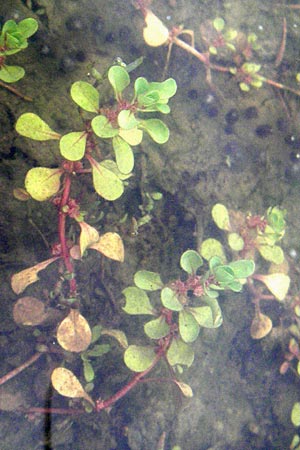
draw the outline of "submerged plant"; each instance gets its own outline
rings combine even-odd
[[[13,20],[9,20],[5,22],[2,28],[0,36],[0,80],[1,80],[7,83],[13,83],[19,81],[25,74],[25,70],[19,66],[12,66],[7,64],[6,61],[9,56],[17,53],[27,48],[28,44],[28,38],[32,36],[38,29],[38,24],[36,20],[32,18],[27,18],[17,23]]]
[[[228,247],[238,260],[241,258],[248,258],[257,263],[259,254],[266,261],[272,263],[269,273],[265,274],[256,273],[251,276],[248,281],[248,287],[253,297],[253,301],[255,308],[255,313],[251,327],[251,334],[253,338],[260,339],[266,336],[272,330],[272,322],[270,318],[261,312],[260,304],[262,300],[273,301],[271,300],[283,301],[287,294],[290,284],[290,279],[284,269],[284,252],[278,244],[285,234],[285,219],[286,211],[275,207],[269,208],[265,216],[246,214],[239,211],[234,211],[228,210],[223,204],[216,204],[212,209],[212,217],[217,226],[227,234],[227,241]],[[200,252],[203,257],[208,260],[216,255],[225,263],[227,258],[225,249],[221,242],[215,239],[208,239],[203,241],[200,248]],[[254,281],[259,281],[268,289],[271,295],[260,292],[260,289],[255,288]]]

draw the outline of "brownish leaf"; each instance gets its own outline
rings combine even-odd
[[[13,311],[13,315],[14,321],[18,324],[22,325],[33,326],[41,324],[47,317],[45,310],[45,306],[43,302],[34,297],[26,296],[19,299],[14,306]]]
[[[36,265],[17,273],[12,276],[11,281],[11,286],[13,290],[17,295],[23,292],[27,286],[39,280],[38,272],[46,268],[50,264],[60,257],[53,257]]]
[[[107,257],[120,262],[124,262],[124,249],[123,242],[121,238],[117,233],[113,232],[108,232],[98,238],[100,239],[98,241],[89,247],[99,252],[103,254]]]
[[[99,235],[97,230],[93,227],[86,223],[87,222],[81,221],[83,222],[79,222],[81,229],[80,237],[79,241],[80,245],[80,249],[81,257],[86,249],[99,240]]]
[[[85,391],[77,377],[71,371],[67,369],[62,367],[57,367],[59,368],[54,369],[51,375],[51,381],[54,388],[59,394],[66,397],[75,398],[82,398],[86,400],[91,404],[95,407],[95,405],[91,397]]]
[[[57,331],[57,339],[60,345],[66,350],[72,352],[81,352],[86,350],[90,344],[92,337],[92,333],[89,325],[85,318],[80,314],[78,310],[72,309],[69,314],[60,324]]]
[[[261,339],[267,335],[272,329],[272,323],[271,319],[267,316],[259,312],[257,312],[252,322],[250,330],[251,336],[254,339]]]

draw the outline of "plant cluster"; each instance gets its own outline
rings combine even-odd
[[[257,37],[254,32],[246,35],[239,30],[227,27],[224,20],[218,17],[210,21],[203,22],[200,26],[200,31],[202,40],[206,50],[202,52],[195,48],[194,43],[194,30],[187,30],[182,26],[175,26],[169,30],[167,26],[150,10],[146,1],[142,0],[137,0],[133,2],[135,7],[141,10],[144,17],[145,25],[143,32],[143,36],[146,43],[152,47],[158,47],[166,44],[169,48],[167,59],[167,66],[169,61],[171,49],[173,45],[177,45],[187,52],[191,54],[203,63],[206,69],[207,81],[210,85],[212,84],[211,75],[211,71],[215,71],[232,74],[239,84],[241,91],[249,91],[251,87],[260,88],[265,83],[277,88],[292,92],[297,95],[300,95],[300,91],[292,87],[286,86],[259,73],[263,66],[255,61],[256,53],[260,48],[260,44],[257,41]],[[286,33],[286,23],[284,20],[283,32],[283,39],[276,60],[276,67],[279,66],[282,60],[285,47]],[[191,36],[191,44],[189,44],[179,37],[184,34]]]
[[[8,56],[15,54],[27,48],[28,44],[28,38],[32,36],[38,29],[38,24],[36,20],[32,18],[27,18],[17,23],[13,20],[6,21],[2,28],[0,36],[0,80],[1,80],[7,83],[13,83],[19,81],[25,75],[25,71],[22,67],[16,66],[11,66],[6,64],[6,60]]]
[[[228,210],[223,204],[216,204],[212,209],[212,217],[217,226],[227,234],[227,248],[238,258],[246,258],[258,263],[259,257],[271,264],[267,273],[263,274],[255,272],[248,280],[247,284],[253,298],[252,298],[255,308],[255,313],[251,327],[251,336],[255,339],[260,339],[266,336],[272,330],[272,322],[270,318],[261,312],[261,301],[283,301],[287,294],[290,283],[290,279],[286,272],[284,265],[284,252],[278,244],[284,235],[285,231],[285,219],[286,211],[275,207],[268,209],[265,216],[246,214],[240,211],[236,211]],[[225,249],[221,242],[213,238],[209,238],[201,243],[200,252],[205,259],[209,260],[214,256],[218,255],[222,262],[226,262],[227,258]],[[262,282],[271,294],[266,294],[254,285],[256,281]]]

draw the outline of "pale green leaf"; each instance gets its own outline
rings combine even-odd
[[[187,367],[191,366],[194,360],[194,352],[192,348],[181,339],[179,337],[172,340],[171,344],[167,352],[167,360],[171,366],[180,365],[186,365]]]
[[[163,284],[161,279],[159,273],[149,271],[145,270],[141,270],[137,272],[136,272],[134,276],[134,282],[136,286],[142,289],[153,291],[163,288]]]
[[[90,157],[89,160],[92,166],[92,170],[93,184],[95,189],[98,194],[107,200],[113,201],[117,199],[123,194],[124,188],[123,184],[119,177],[113,172],[107,169],[103,163],[99,163]]]
[[[199,253],[194,250],[186,250],[181,256],[180,261],[180,265],[183,270],[190,274],[195,274],[198,268],[202,266],[203,262],[203,261]]]
[[[87,135],[85,132],[71,132],[61,137],[59,144],[60,148],[60,152],[63,157],[64,158],[70,161],[79,161],[84,157],[86,145]]]
[[[231,228],[230,223],[229,214],[227,208],[222,204],[215,204],[212,209],[212,216],[214,221],[218,227],[219,228],[223,230],[230,231]]]
[[[43,141],[55,139],[60,139],[61,136],[50,128],[40,117],[33,113],[26,113],[21,115],[18,119],[16,123],[16,130],[20,135],[39,141]]]
[[[124,361],[127,367],[131,370],[135,372],[142,372],[150,368],[156,358],[156,354],[153,347],[146,347],[134,345],[130,345],[126,350],[124,354]]]
[[[300,402],[296,402],[293,406],[291,414],[291,420],[293,424],[295,427],[299,427],[300,425]]]
[[[161,294],[161,299],[163,306],[173,311],[180,311],[184,308],[182,304],[179,300],[175,291],[168,287],[166,287],[162,289]]]
[[[183,341],[187,343],[188,343],[192,342],[196,340],[198,336],[200,327],[193,315],[189,312],[185,310],[181,310],[179,313],[179,329],[180,335]]]
[[[91,112],[98,112],[99,106],[99,94],[95,87],[88,83],[84,81],[78,81],[73,83],[71,87],[71,96],[74,102],[86,111]]]
[[[144,330],[146,335],[152,339],[159,339],[168,335],[170,331],[170,327],[166,322],[164,317],[162,316],[159,317],[148,322],[144,325]]]
[[[127,314],[136,315],[154,315],[154,311],[147,294],[144,290],[134,286],[124,288],[123,293],[126,299],[126,303],[123,309]]]
[[[128,174],[132,172],[134,165],[134,155],[131,146],[124,140],[119,136],[115,136],[114,138],[113,136],[113,147],[115,154],[117,166],[121,173]]]
[[[0,80],[1,80],[7,83],[14,83],[18,81],[22,78],[23,78],[25,74],[25,70],[21,67],[17,66],[9,66],[5,64],[0,69]]]
[[[58,192],[60,188],[60,178],[62,174],[62,170],[58,168],[54,169],[40,167],[36,167],[29,170],[26,175],[25,180],[25,187],[27,191],[31,197],[38,201],[43,201],[47,200]]]

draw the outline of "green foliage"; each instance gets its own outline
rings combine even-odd
[[[199,253],[194,250],[188,250],[181,255],[180,264],[185,273],[185,281],[178,280],[164,285],[158,273],[144,270],[137,272],[134,277],[135,286],[128,287],[123,291],[126,301],[124,311],[130,314],[139,314],[152,315],[156,317],[144,324],[144,331],[147,337],[157,342],[163,340],[167,343],[166,357],[171,366],[190,366],[194,359],[194,354],[189,345],[198,338],[201,327],[216,328],[222,324],[222,313],[216,297],[219,290],[241,291],[242,287],[241,280],[253,274],[254,270],[254,262],[250,260],[238,260],[225,265],[219,257],[215,256],[209,262],[208,270],[201,275],[197,273],[204,263]],[[150,352],[150,347],[131,346],[132,348],[126,350],[124,358],[125,363],[131,370],[140,371],[146,370],[153,362],[154,354]],[[160,290],[160,306],[157,305],[158,298],[156,294],[156,290]],[[155,299],[155,306],[152,304]]]
[[[16,66],[10,66],[6,64],[6,57],[14,54],[28,47],[28,38],[36,32],[38,28],[38,24],[36,20],[32,18],[28,18],[17,23],[13,20],[9,20],[5,22],[2,28],[0,36],[0,80],[1,80],[7,83],[13,83],[18,81],[25,75],[25,71],[22,67]]]
[[[163,144],[169,139],[169,128],[160,120],[155,118],[143,119],[138,117],[138,113],[163,110],[164,114],[169,112],[168,99],[176,93],[176,83],[172,78],[160,83],[149,83],[143,77],[143,88],[137,80],[136,84],[140,90],[138,94],[135,90],[134,98],[130,101],[123,99],[123,90],[131,83],[127,70],[120,66],[112,66],[108,71],[108,80],[113,88],[117,103],[110,109],[103,109],[99,108],[100,96],[98,90],[87,82],[77,81],[71,85],[71,97],[75,103],[87,112],[96,114],[83,131],[72,131],[62,136],[53,130],[38,115],[31,113],[26,113],[20,116],[16,124],[16,129],[19,134],[40,141],[45,141],[58,138],[61,157],[70,162],[79,162],[86,159],[90,165],[93,184],[96,192],[106,200],[113,201],[119,198],[123,194],[124,188],[123,180],[127,179],[131,174],[134,167],[134,155],[132,145],[137,145],[143,140],[143,131],[147,132],[156,143]],[[92,153],[96,146],[94,138],[111,139],[116,162],[108,159],[100,162],[95,159]],[[152,101],[145,106],[145,98],[148,94],[152,96]],[[36,187],[40,182],[45,183],[44,178],[39,179],[36,175],[35,180]],[[29,193],[33,198],[37,197],[31,186]],[[48,199],[50,195],[39,196],[39,200]],[[81,171],[81,166],[77,165],[78,170]]]

